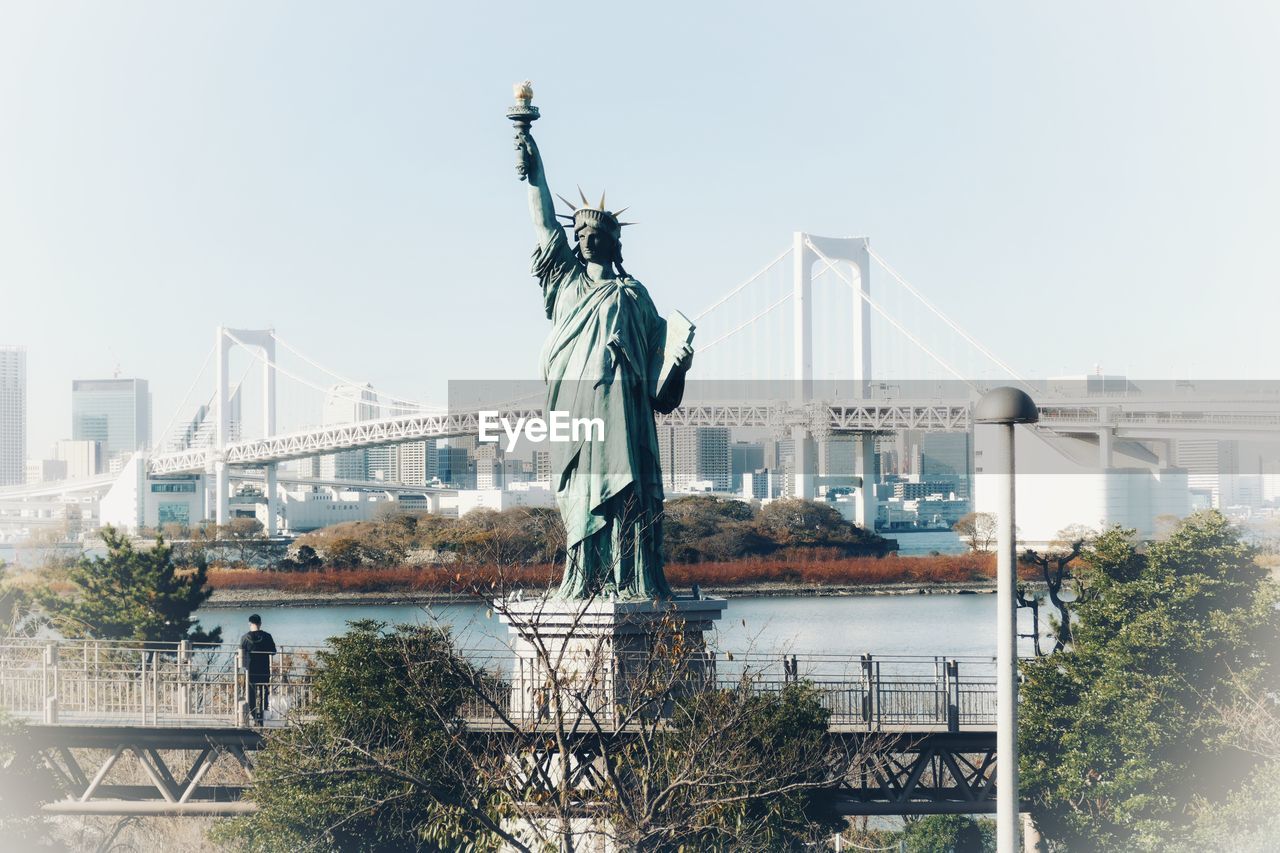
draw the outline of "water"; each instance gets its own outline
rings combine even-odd
[[[839,654],[985,656],[995,655],[996,597],[990,594],[934,594],[930,595],[879,595],[816,597],[733,597],[716,629],[714,643],[723,650]],[[197,614],[206,627],[222,626],[225,640],[234,641],[247,627],[247,616],[257,611],[263,618],[263,628],[271,632],[279,645],[321,645],[327,637],[343,632],[347,620],[372,618],[392,623],[438,623],[450,626],[463,647],[502,652],[508,631],[482,603],[435,606],[369,604],[295,607],[206,607]],[[1025,621],[1020,630],[1030,630],[1030,613],[1020,612]],[[1023,654],[1031,654],[1030,640],[1024,640]]]

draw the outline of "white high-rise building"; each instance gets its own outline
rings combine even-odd
[[[735,489],[732,479],[732,460],[729,437],[730,431],[727,427],[669,427],[658,427],[658,441],[664,488],[673,492],[688,491],[694,483],[710,483],[713,491],[726,492]]]
[[[549,450],[533,450],[533,474],[535,482],[546,483],[550,483],[552,478],[551,457]]]
[[[475,451],[475,467],[476,489],[484,490],[489,489],[501,489],[505,486],[503,460],[503,455],[498,444],[485,442],[478,445]]]
[[[1238,442],[1213,439],[1178,439],[1175,444],[1176,465],[1187,470],[1188,487],[1201,504],[1208,507],[1221,508],[1234,504],[1234,480],[1240,472]]]
[[[378,401],[370,384],[360,385],[339,384],[332,387],[326,397],[322,422],[326,425],[347,424],[376,419],[378,412]],[[368,449],[361,448],[320,456],[319,475],[321,479],[356,480],[365,480],[369,478],[368,459]]]
[[[436,439],[423,441],[408,442],[398,446],[399,482],[407,485],[424,486],[436,475]]]
[[[26,449],[26,388],[27,380],[25,348],[17,346],[0,346],[0,486],[23,484],[25,477]]]
[[[55,446],[55,458],[66,463],[66,477],[73,480],[93,477],[106,471],[102,442],[94,440],[59,440]]]

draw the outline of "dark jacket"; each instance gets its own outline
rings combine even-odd
[[[248,670],[251,676],[259,676],[265,679],[270,673],[270,655],[278,652],[271,634],[261,630],[254,630],[244,634],[241,638],[239,645],[242,653],[248,653]]]

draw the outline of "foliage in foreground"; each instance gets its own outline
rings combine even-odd
[[[830,713],[821,703],[818,692],[806,682],[794,683],[777,692],[757,693],[745,682],[738,687],[700,692],[680,702],[666,727],[655,730],[649,738],[625,745],[616,757],[624,790],[611,792],[617,807],[612,816],[627,850],[800,850],[841,830],[844,820],[824,814],[817,799],[821,788],[844,769],[829,749],[826,737]]]
[[[829,716],[814,690],[801,682],[771,694],[756,695],[745,682],[738,688],[699,691],[675,700],[670,725],[637,718],[623,736],[574,714],[544,718],[537,732],[513,721],[494,737],[462,734],[463,709],[481,693],[506,698],[494,678],[463,660],[445,630],[357,621],[323,653],[312,706],[317,719],[270,733],[258,760],[252,797],[259,811],[219,825],[215,837],[249,851],[408,851],[525,849],[561,844],[562,819],[588,813],[599,820],[595,829],[630,850],[795,850],[838,829],[839,820],[815,816],[813,797],[845,768],[834,758],[825,735]],[[564,737],[589,738],[605,775],[586,805],[577,789],[557,787],[563,777],[552,771],[536,789],[527,785],[534,756],[556,754]]]
[[[172,547],[159,537],[150,550],[137,550],[127,535],[108,526],[100,534],[107,549],[105,557],[82,558],[68,568],[63,582],[71,588],[65,595],[47,587],[37,591],[37,600],[48,613],[56,629],[64,636],[142,641],[215,643],[222,641],[220,628],[205,632],[193,615],[213,592],[207,584],[207,570],[204,564],[180,568],[174,561]]]
[[[477,801],[464,771],[471,764],[461,753],[464,743],[457,737],[458,715],[472,682],[447,633],[431,627],[401,625],[389,630],[384,623],[364,620],[351,623],[348,633],[330,639],[330,648],[319,653],[321,667],[315,686],[314,720],[271,734],[257,761],[255,785],[250,796],[260,809],[256,813],[222,824],[214,836],[260,853],[283,851],[435,851],[489,848],[492,835],[484,803]]]
[[[990,820],[979,820],[967,815],[932,815],[907,822],[902,837],[907,853],[988,853],[995,850],[995,823]]]
[[[1187,518],[1167,540],[1140,549],[1129,531],[1113,529],[1100,536],[1086,554],[1071,648],[1024,664],[1020,729],[1024,796],[1031,801],[1035,821],[1055,849],[1075,851],[1151,851],[1168,849],[1189,831],[1197,798],[1219,803],[1248,776],[1255,761],[1229,744],[1229,729],[1219,709],[1230,705],[1241,688],[1266,692],[1278,684],[1273,657],[1280,644],[1280,619],[1275,588],[1223,515],[1211,511]]]

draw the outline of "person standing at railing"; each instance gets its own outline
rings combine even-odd
[[[247,671],[248,679],[250,712],[255,725],[262,725],[269,702],[270,663],[272,655],[278,652],[271,633],[261,630],[261,617],[255,613],[248,618],[250,630],[241,637],[240,644],[241,666]]]

